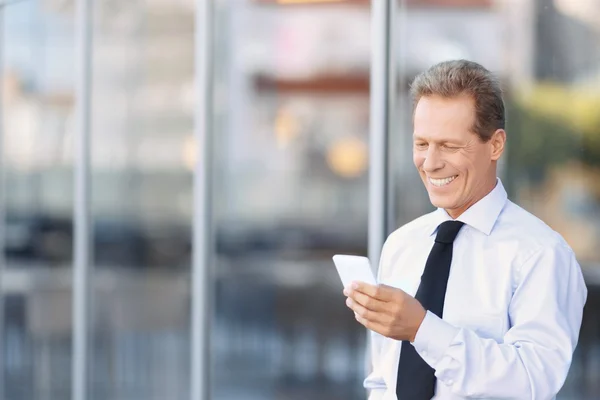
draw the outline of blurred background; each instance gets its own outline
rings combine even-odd
[[[363,399],[367,335],[346,307],[331,256],[337,253],[367,255],[368,234],[370,69],[373,46],[370,0],[212,0],[212,65],[211,120],[213,249],[211,253],[214,295],[210,333],[210,381],[211,399]],[[89,399],[188,399],[190,394],[193,179],[197,156],[194,129],[195,102],[194,41],[196,7],[193,0],[97,0],[93,2],[91,168],[93,258],[90,279]],[[576,252],[590,289],[579,346],[560,399],[596,399],[600,397],[600,170],[600,0],[399,0],[394,11],[393,66],[397,85],[393,128],[387,132],[385,233],[432,209],[412,162],[412,133],[407,86],[417,73],[444,59],[467,58],[481,63],[502,78],[508,109],[508,148],[500,174],[512,200],[538,216],[563,235]],[[3,317],[0,321],[2,351],[0,400],[65,400],[71,397],[72,328],[75,99],[75,17],[73,0],[4,0],[1,42],[2,176],[5,198],[3,267],[0,274]]]

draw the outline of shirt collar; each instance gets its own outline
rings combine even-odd
[[[500,179],[497,177],[497,183],[493,190],[487,195],[469,208],[456,219],[472,227],[489,236],[492,230],[494,225],[506,203],[507,199],[507,194]],[[433,214],[430,235],[434,234],[441,223],[452,219],[444,209],[438,208]]]

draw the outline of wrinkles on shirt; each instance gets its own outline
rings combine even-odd
[[[587,292],[580,268],[572,251],[560,236],[541,221],[507,199],[500,183],[490,195],[475,206],[465,218],[467,226],[463,227],[456,240],[442,319],[428,313],[413,343],[418,353],[437,370],[436,400],[464,399],[473,396],[488,399],[552,400],[564,382],[577,341]],[[379,282],[402,289],[412,296],[416,293],[428,254],[432,247],[436,225],[450,218],[442,209],[414,220],[390,235],[383,248],[379,273]],[[400,351],[399,342],[381,336],[376,338],[379,354],[376,378],[387,387],[379,399],[395,399],[396,378]]]
[[[532,399],[531,393],[522,389],[531,387],[527,374],[514,374],[514,368],[523,368],[522,360],[518,353],[509,344],[500,344],[492,339],[482,339],[473,331],[461,328],[458,334],[448,348],[447,352],[436,366],[436,375],[440,381],[445,383],[451,393],[464,397],[494,398],[503,399]],[[491,359],[495,360],[494,366],[485,365]],[[507,375],[511,377],[510,385],[506,380]]]

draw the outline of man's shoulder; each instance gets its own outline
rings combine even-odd
[[[502,233],[507,236],[518,238],[522,244],[531,249],[562,247],[571,250],[564,238],[541,219],[525,209],[511,201],[507,201],[505,209],[501,214],[497,222]]]
[[[385,242],[389,243],[399,242],[404,243],[408,241],[420,239],[430,234],[429,230],[432,228],[433,220],[437,211],[435,211],[425,214],[401,226],[391,233]]]

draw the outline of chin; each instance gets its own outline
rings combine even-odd
[[[430,194],[429,193],[429,198],[432,205],[437,208],[448,209],[452,209],[454,205],[454,202],[447,198],[443,198],[442,196],[438,196]]]

